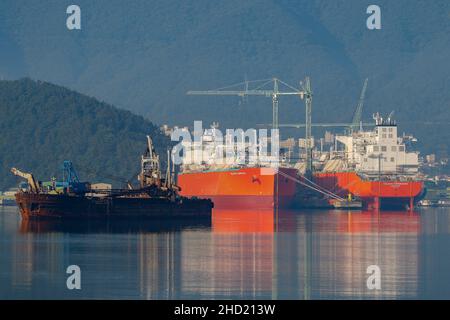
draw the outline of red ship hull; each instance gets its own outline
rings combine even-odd
[[[397,180],[381,181],[365,180],[359,176],[356,172],[334,172],[330,173],[314,173],[314,181],[324,188],[342,197],[346,197],[350,194],[359,197],[362,201],[364,207],[369,209],[392,208],[412,208],[417,201],[422,198],[424,185],[422,181],[405,181]]]
[[[251,168],[230,169],[219,171],[206,171],[183,173],[179,174],[178,179],[178,184],[181,188],[181,195],[185,196],[203,198],[210,198],[214,203],[215,208],[230,209],[265,209],[277,207],[282,208],[286,208],[292,205],[295,196],[296,188],[296,184],[293,180],[281,176],[274,168],[269,168],[249,167]],[[279,168],[282,173],[297,178],[297,170],[292,168]]]

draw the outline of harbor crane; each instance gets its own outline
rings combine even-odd
[[[308,97],[312,96],[312,92],[306,91],[307,85],[302,91],[277,78],[273,78],[271,79],[256,80],[250,81],[246,81],[213,90],[199,91],[188,91],[187,95],[213,95],[234,96],[238,96],[244,98],[248,96],[263,96],[272,98],[272,107],[273,111],[272,128],[278,129],[278,117],[279,101],[278,103],[279,96],[285,96],[290,95],[299,96],[302,100],[306,98],[306,102],[308,102]],[[287,91],[279,90],[283,87],[285,87]],[[309,79],[305,82],[309,83]]]
[[[147,135],[147,148],[144,155],[141,156],[141,170],[138,179],[142,188],[155,183],[159,183],[161,177],[159,157],[156,152],[151,137]]]

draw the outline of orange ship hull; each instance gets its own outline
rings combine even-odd
[[[422,181],[402,181],[398,180],[380,181],[364,180],[355,172],[334,172],[330,173],[314,173],[314,181],[324,188],[342,197],[346,197],[350,194],[361,198],[364,207],[369,209],[390,208],[398,208],[413,207],[415,202],[422,198],[424,185]]]
[[[288,208],[293,202],[296,190],[296,184],[292,179],[288,179],[279,175],[275,169],[269,168],[249,167],[251,168],[230,169],[219,171],[205,171],[182,173],[178,175],[178,184],[181,188],[181,195],[186,196],[204,198],[210,198],[214,203],[215,208],[232,209],[241,209],[245,208],[258,209],[264,209],[278,207]],[[290,168],[279,168],[280,171],[293,177],[297,177],[297,170]]]

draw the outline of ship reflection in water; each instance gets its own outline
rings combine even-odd
[[[126,222],[122,221],[79,223],[45,222],[21,222],[15,208],[0,208],[0,299],[31,298],[114,298],[171,299],[209,298],[320,299],[450,298],[450,209],[433,209],[416,212],[380,212],[308,211],[301,212],[243,211],[214,211],[212,219],[207,221]],[[73,264],[80,266],[82,273],[81,290],[66,290],[66,267]],[[369,290],[365,284],[369,275],[365,272],[369,265],[378,265],[381,270],[381,290]]]

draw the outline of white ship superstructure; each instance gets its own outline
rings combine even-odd
[[[412,176],[417,174],[419,165],[417,152],[407,152],[405,144],[410,137],[398,137],[397,127],[396,122],[389,117],[385,120],[377,113],[374,117],[375,123],[375,127],[373,131],[366,131],[360,130],[344,136],[336,136],[336,140],[345,145],[344,156],[347,170],[352,170],[369,175],[391,175],[395,174],[408,175]]]
[[[260,167],[277,165],[279,159],[277,149],[272,152],[272,140],[266,136],[258,136],[257,131],[242,131],[243,136],[236,137],[237,133],[233,130],[231,133],[227,132],[223,135],[219,129],[217,123],[213,123],[209,129],[205,129],[200,137],[196,140],[182,142],[184,153],[182,170],[219,169],[248,166],[256,166]]]

